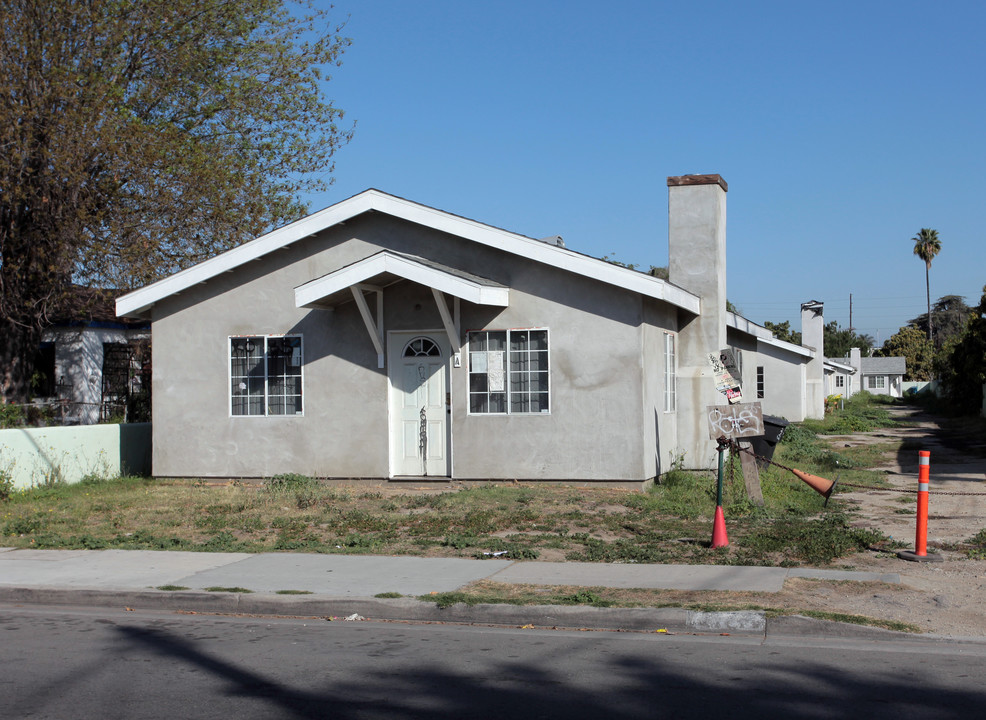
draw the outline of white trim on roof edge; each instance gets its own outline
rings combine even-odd
[[[383,273],[389,273],[477,304],[505,307],[509,305],[509,289],[501,285],[485,285],[457,276],[390,251],[381,251],[369,257],[304,284],[295,288],[296,307],[314,307],[322,298]]]
[[[809,348],[776,338],[770,330],[765,327],[755,323],[736,313],[731,312],[727,314],[727,327],[731,327],[741,332],[751,335],[756,338],[759,342],[795,353],[802,356],[811,358],[815,357],[815,351]]]
[[[293,243],[366,212],[376,211],[493,247],[653,298],[664,301],[695,314],[700,314],[701,301],[698,296],[660,279],[559,247],[432,208],[370,188],[361,193],[131,293],[116,299],[117,316],[142,316],[157,302]]]

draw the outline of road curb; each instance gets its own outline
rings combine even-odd
[[[800,616],[769,616],[763,611],[702,612],[676,608],[605,608],[577,606],[486,604],[468,605],[460,603],[446,608],[412,598],[382,599],[192,591],[128,590],[0,586],[0,603],[19,605],[103,607],[131,610],[270,616],[315,617],[331,620],[344,620],[354,614],[368,620],[444,623],[477,625],[576,629],[702,635],[731,635],[753,637],[814,637],[864,639],[915,639],[921,636],[852,624],[821,620]]]
[[[410,598],[387,599],[233,593],[190,591],[72,589],[36,587],[0,587],[0,602],[15,604],[88,606],[139,610],[259,615],[308,616],[341,619],[356,614],[365,618],[379,620],[576,628],[646,632],[717,633],[764,635],[766,628],[765,613],[748,611],[734,612],[699,612],[676,608],[600,608],[584,606],[481,604],[473,605],[457,604],[447,608]]]

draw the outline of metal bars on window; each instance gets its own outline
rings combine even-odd
[[[230,412],[232,416],[272,416],[299,415],[303,414],[302,387],[302,338],[298,336],[267,337],[262,336],[230,337]]]
[[[757,366],[756,382],[757,386],[757,398],[762,400],[765,396],[765,370],[764,366]]]
[[[526,329],[520,330],[470,332],[468,336],[469,344],[469,382],[470,414],[523,414],[548,413],[550,408],[548,329]]]

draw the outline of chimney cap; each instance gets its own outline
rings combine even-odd
[[[698,174],[696,175],[670,176],[666,179],[668,187],[685,186],[718,184],[723,190],[728,192],[728,187],[726,182],[719,174]]]

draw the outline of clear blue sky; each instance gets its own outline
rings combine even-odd
[[[848,327],[851,292],[854,327],[881,342],[925,309],[925,272],[910,240],[923,226],[938,229],[943,247],[931,270],[931,298],[958,293],[974,306],[986,281],[983,210],[986,191],[986,2],[716,2],[509,0],[336,0],[333,18],[350,17],[345,32],[353,41],[326,92],[357,124],[354,141],[338,153],[334,184],[324,196],[310,198],[314,210],[371,187],[529,236],[562,235],[570,249],[647,266],[667,264],[667,175],[719,172],[728,182],[728,298],[755,322],[789,320],[798,329],[801,301],[824,300],[826,318]]]

